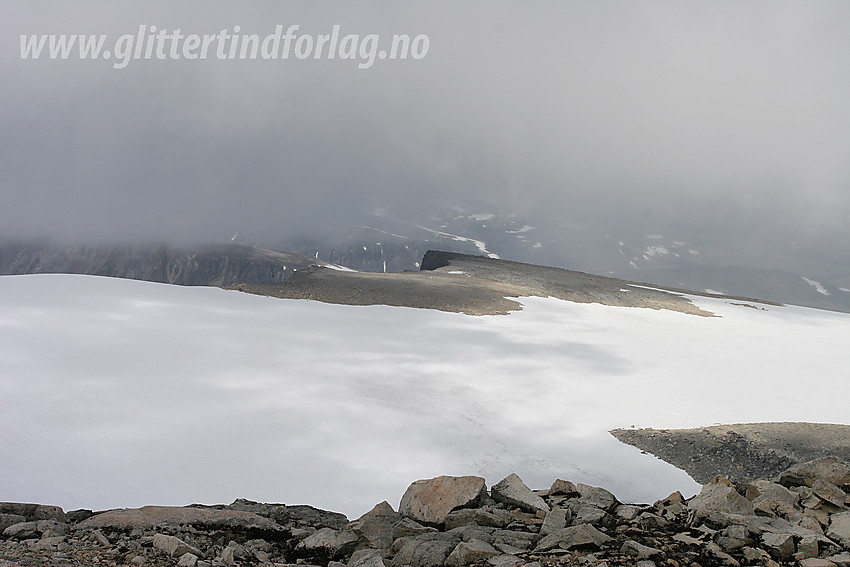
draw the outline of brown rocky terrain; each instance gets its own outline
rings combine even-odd
[[[307,299],[346,305],[387,305],[431,309],[475,315],[503,314],[521,308],[521,304],[511,298],[534,296],[539,297],[552,297],[580,303],[597,303],[614,306],[665,309],[703,316],[713,315],[698,307],[682,294],[695,294],[675,289],[662,289],[624,280],[562,269],[448,252],[428,251],[424,256],[420,270],[391,274],[337,271],[315,267],[302,270],[285,281],[268,284],[236,284],[228,288],[256,294],[282,298]],[[749,303],[754,301],[744,298],[727,298]]]
[[[669,567],[747,566],[850,567],[850,465],[831,456],[792,467],[774,478],[735,484],[720,475],[704,486],[700,494],[687,500],[677,492],[653,504],[622,504],[606,489],[558,479],[545,490],[530,490],[517,475],[510,475],[488,490],[482,477],[444,477],[415,481],[402,496],[398,511],[384,501],[353,522],[341,514],[305,507],[238,500],[227,506],[149,507],[96,512],[81,510],[66,513],[56,506],[12,503],[0,503],[0,567],[58,566],[174,566],[187,567],[311,565],[333,567],[546,567],[555,565]]]
[[[652,454],[685,471],[700,483],[707,483],[718,473],[734,481],[739,482],[771,477],[793,465],[826,456],[836,456],[850,463],[850,425],[790,422],[723,425],[691,429],[617,429],[610,432],[619,440]]]

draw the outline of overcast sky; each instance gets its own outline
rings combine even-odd
[[[400,214],[462,199],[478,199],[531,214],[537,210],[625,226],[646,212],[703,230],[820,231],[848,226],[850,207],[850,3],[844,2],[326,2],[43,2],[2,0],[0,71],[0,233],[84,239],[218,239],[238,231],[270,239],[347,222],[354,212],[385,204]],[[278,23],[309,35],[329,34],[336,23],[344,34],[429,36],[428,53],[420,59],[376,60],[369,69],[360,69],[363,59],[207,60],[132,60],[121,70],[110,60],[21,60],[20,34],[107,34],[106,47],[143,25],[200,36],[239,26],[243,34],[271,35]]]

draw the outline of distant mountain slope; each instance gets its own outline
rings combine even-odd
[[[776,243],[773,258],[758,256],[759,245],[721,232],[702,232],[691,227],[671,226],[648,220],[642,225],[628,227],[604,226],[579,218],[570,218],[569,211],[552,211],[545,214],[518,214],[488,203],[465,203],[426,212],[415,218],[394,216],[391,211],[381,209],[357,218],[342,236],[323,239],[281,241],[263,244],[278,249],[289,250],[361,271],[394,272],[417,269],[425,250],[434,249],[495,257],[533,264],[551,266],[680,288],[758,298],[790,304],[850,312],[850,235],[838,235],[830,239],[805,239],[803,234],[793,241]]]
[[[192,286],[223,286],[238,283],[266,283],[286,280],[298,270],[327,263],[296,254],[232,244],[220,244],[206,245],[195,248],[174,248],[166,246],[103,246],[81,247],[59,246],[47,242],[23,242],[9,242],[0,244],[0,275],[15,275],[45,273],[61,273],[98,275]]]

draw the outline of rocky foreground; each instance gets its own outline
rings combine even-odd
[[[227,506],[150,507],[95,512],[80,510],[67,513],[55,506],[0,502],[0,567],[102,565],[207,567],[244,565],[268,567],[297,564],[336,567],[467,567],[541,567],[550,565],[707,567],[717,565],[798,565],[804,567],[850,567],[850,465],[832,456],[793,466],[774,479],[735,484],[720,476],[705,485],[700,494],[686,501],[678,492],[651,505],[622,504],[606,489],[557,479],[548,490],[531,490],[514,474],[487,490],[483,477],[442,477],[414,482],[404,494],[397,512],[385,501],[357,520],[350,522],[344,515],[304,506],[290,506],[238,500]]]

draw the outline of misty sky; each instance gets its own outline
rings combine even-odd
[[[356,212],[384,205],[403,215],[460,200],[477,199],[531,215],[540,210],[572,219],[627,226],[651,211],[658,220],[705,232],[819,232],[846,228],[850,212],[850,4],[844,2],[286,2],[30,2],[0,0],[0,77],[0,235],[98,239],[220,239],[238,231],[269,240],[348,222]],[[21,60],[20,34],[108,34],[107,45],[145,25],[203,35],[239,25],[242,33],[271,34],[276,26],[298,24],[301,34],[327,34],[336,23],[344,34],[428,34],[428,55],[418,60],[376,61],[370,69],[358,69],[359,60],[139,60],[117,70],[109,60]]]

